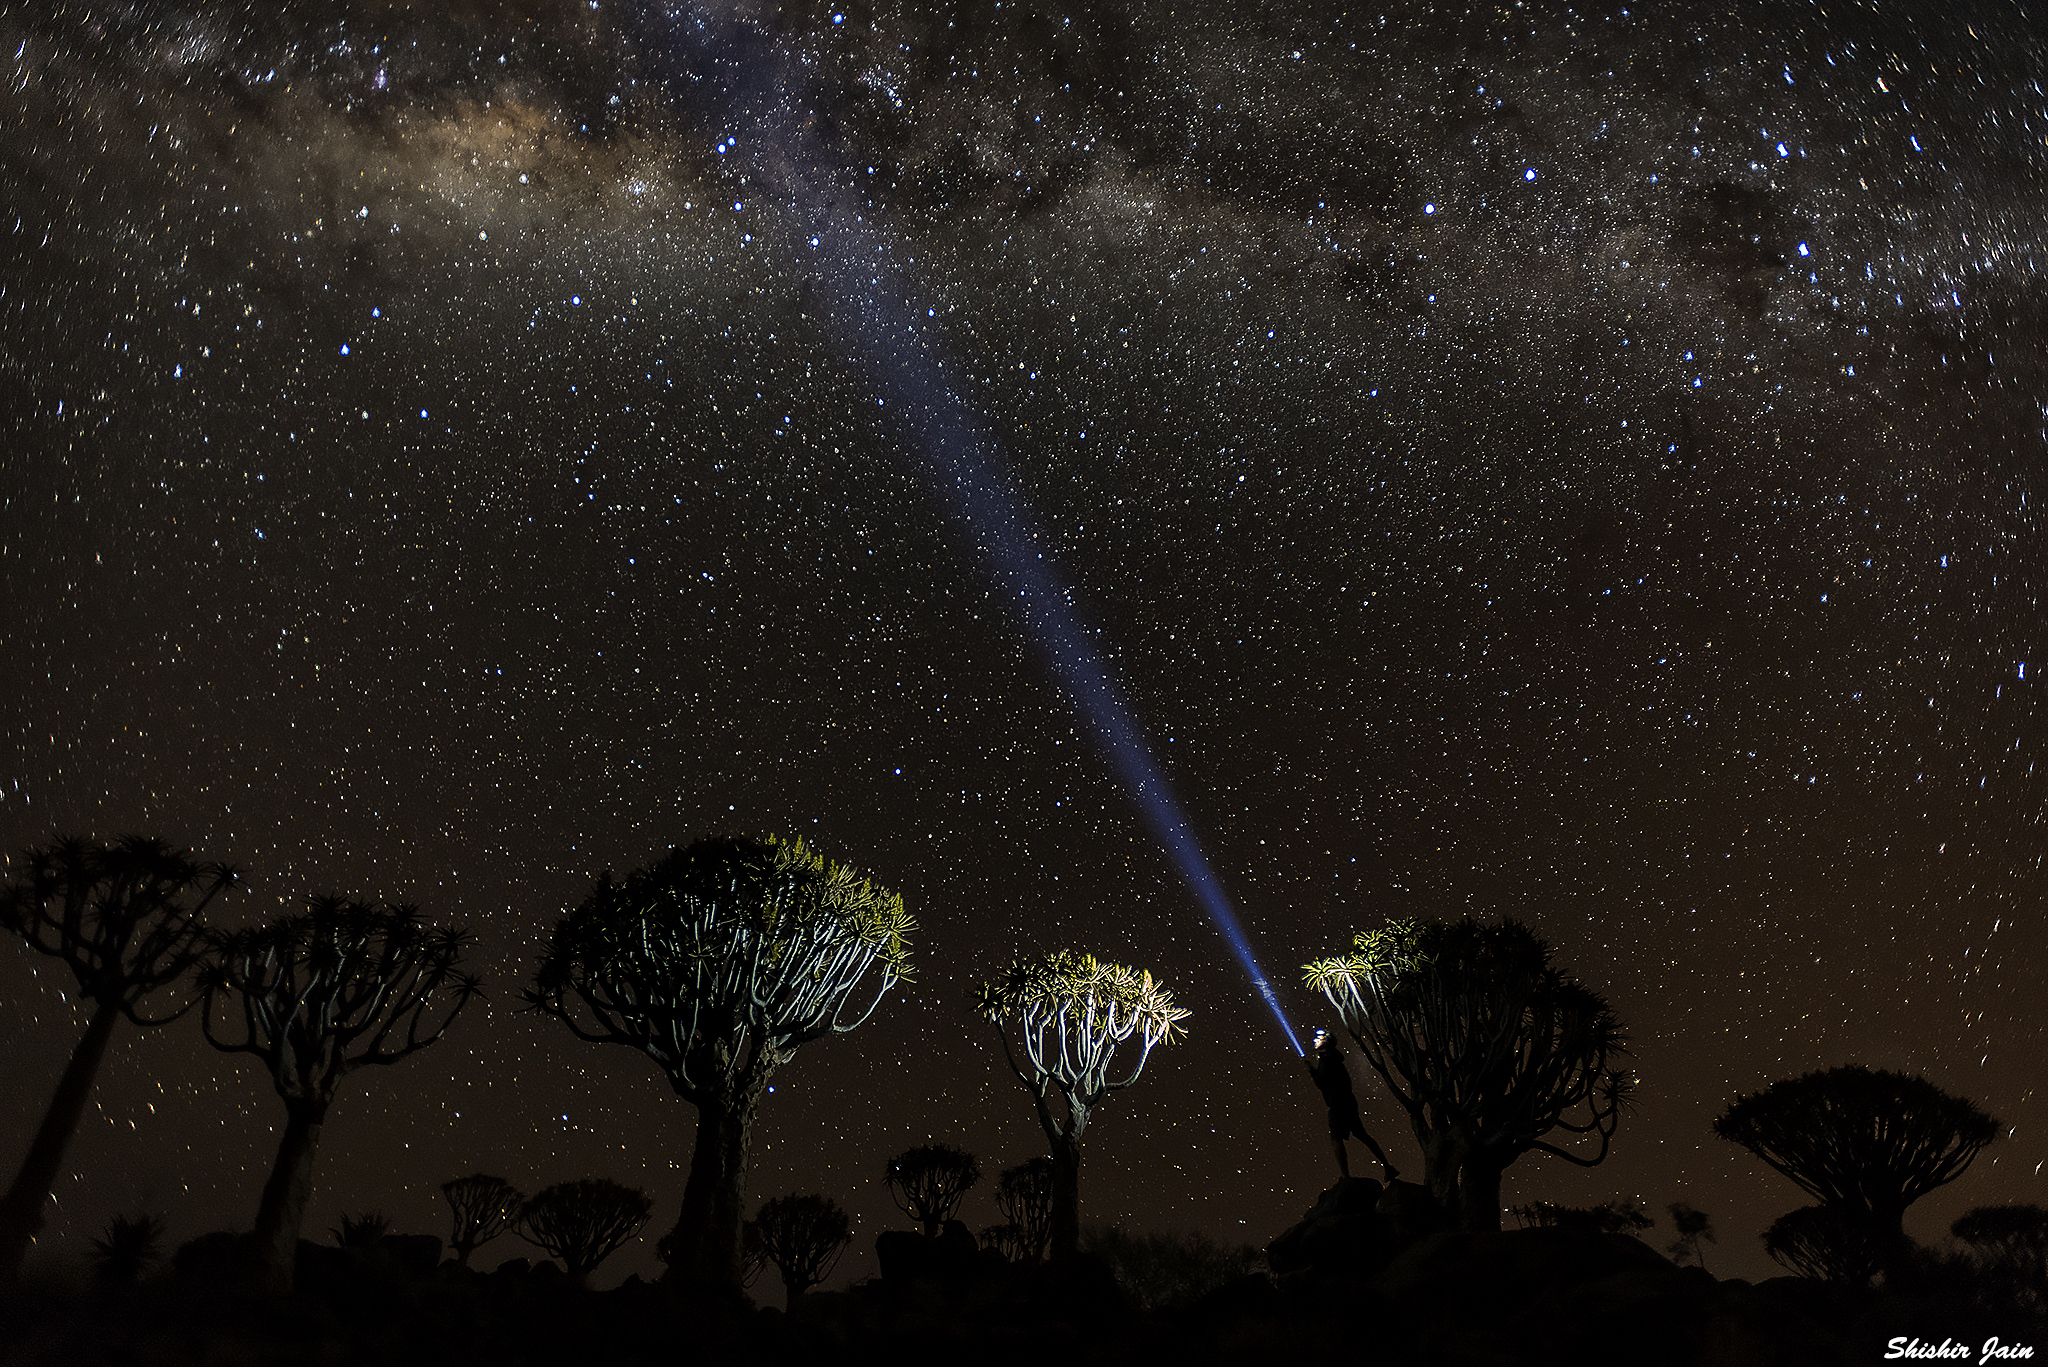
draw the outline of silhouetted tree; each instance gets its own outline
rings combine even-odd
[[[558,1184],[548,1187],[523,1204],[514,1226],[515,1233],[559,1259],[571,1280],[578,1285],[586,1285],[589,1274],[615,1251],[638,1234],[652,1214],[652,1201],[642,1192],[605,1179],[595,1179]]]
[[[927,1237],[936,1238],[946,1220],[952,1217],[966,1192],[981,1178],[981,1168],[973,1154],[943,1144],[914,1147],[888,1160],[884,1181],[897,1207],[921,1225]]]
[[[1974,1207],[1952,1223],[1951,1234],[1970,1246],[1984,1278],[1991,1288],[2018,1302],[2038,1309],[2048,1294],[2048,1211],[2035,1204]]]
[[[1887,1263],[1907,1250],[1902,1216],[1914,1201],[1961,1175],[1997,1133],[1998,1123],[1966,1099],[1954,1097],[1920,1077],[1847,1065],[1776,1082],[1761,1092],[1739,1098],[1713,1124],[1714,1133],[1745,1148],[1830,1209],[1865,1225]]]
[[[747,1242],[778,1269],[786,1292],[786,1307],[791,1307],[802,1294],[828,1277],[851,1237],[850,1221],[844,1211],[830,1199],[815,1195],[790,1195],[767,1200],[748,1224]]]
[[[254,929],[220,937],[203,974],[205,1035],[218,1050],[253,1054],[264,1063],[286,1108],[287,1123],[257,1211],[254,1238],[261,1280],[272,1290],[289,1290],[322,1127],[342,1080],[359,1066],[392,1064],[439,1040],[479,987],[476,979],[458,971],[466,941],[464,933],[427,926],[412,906],[378,910],[333,898],[319,898],[307,914],[281,917]]]
[[[1048,1157],[1040,1156],[1000,1173],[995,1202],[1008,1223],[1016,1232],[1019,1259],[1035,1263],[1044,1257],[1050,1234],[1054,1179],[1053,1161]]]
[[[111,1219],[102,1235],[93,1239],[90,1258],[97,1281],[111,1285],[131,1285],[160,1260],[166,1225],[161,1218],[145,1215],[131,1217],[117,1216]]]
[[[444,1183],[441,1189],[451,1208],[452,1224],[449,1248],[456,1253],[458,1261],[466,1266],[474,1250],[500,1235],[516,1217],[526,1198],[502,1178],[480,1173]]]
[[[804,1042],[858,1028],[909,969],[908,935],[915,927],[898,896],[794,841],[771,836],[704,839],[616,882],[607,873],[587,900],[560,923],[527,1000],[539,1011],[558,1017],[581,1039],[627,1046],[650,1056],[699,1116],[680,1217],[662,1243],[670,1276],[739,1286],[741,1220],[753,1122],[772,1075]],[[864,1008],[850,1008],[853,993],[872,975],[877,981]]]
[[[1690,1261],[1705,1269],[1702,1242],[1716,1242],[1711,1219],[1708,1215],[1681,1201],[1667,1206],[1677,1237],[1666,1248],[1667,1254],[1676,1262],[1681,1264]]]
[[[107,845],[69,837],[9,860],[9,881],[0,894],[0,926],[40,953],[62,959],[76,979],[79,997],[90,1013],[84,1034],[76,1043],[10,1189],[0,1201],[0,1283],[12,1282],[45,1219],[45,1204],[115,1028],[122,1016],[140,1027],[168,1023],[191,1004],[162,1017],[143,1014],[144,999],[188,974],[203,952],[202,916],[208,904],[237,881],[237,872],[223,865],[197,863],[158,840],[129,836]]]
[[[1023,1232],[1016,1224],[1006,1224],[985,1226],[979,1237],[979,1246],[984,1250],[996,1253],[1007,1262],[1020,1262],[1036,1256],[1025,1246]]]
[[[1584,1233],[1640,1235],[1656,1223],[1637,1203],[1617,1199],[1597,1206],[1575,1207],[1544,1201],[1513,1207],[1512,1211],[1524,1228],[1552,1227]]]
[[[1857,1286],[1867,1286],[1882,1265],[1884,1253],[1867,1220],[1840,1206],[1805,1206],[1777,1219],[1762,1236],[1767,1254],[1783,1266],[1803,1276]]]
[[[353,1216],[343,1214],[341,1226],[329,1230],[338,1248],[375,1248],[390,1232],[390,1220],[380,1212],[366,1212]]]
[[[1523,1154],[1535,1150],[1587,1168],[1603,1161],[1632,1083],[1612,1063],[1626,1051],[1624,1029],[1605,1000],[1552,966],[1552,949],[1518,921],[1482,926],[1468,919],[1455,924],[1400,919],[1355,937],[1352,952],[1307,964],[1307,982],[1328,998],[1363,1055],[1407,1113],[1425,1160],[1425,1182],[1438,1203],[1468,1230],[1499,1230],[1501,1175]],[[1544,1138],[1556,1132],[1599,1139],[1592,1155],[1575,1152]]]
[[[1063,949],[1036,959],[1015,961],[996,980],[982,985],[974,1009],[994,1024],[1007,1062],[1032,1096],[1038,1119],[1050,1145],[1053,1174],[1049,1239],[1054,1256],[1071,1256],[1079,1250],[1078,1174],[1084,1135],[1093,1111],[1110,1093],[1135,1084],[1152,1049],[1180,1032],[1179,1023],[1191,1013],[1174,1005],[1167,990],[1147,973]],[[1121,1046],[1137,1040],[1138,1054],[1122,1077],[1115,1076],[1115,1058]]]

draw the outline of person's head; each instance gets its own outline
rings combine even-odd
[[[1326,1027],[1315,1027],[1312,1034],[1312,1047],[1319,1048],[1330,1042],[1332,1038]]]

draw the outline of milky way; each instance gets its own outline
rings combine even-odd
[[[1975,1099],[2013,1131],[1908,1225],[1929,1238],[1969,1204],[2040,1199],[2041,899],[2041,462],[2048,449],[2044,16],[2018,4],[1557,7],[850,5],[719,10],[580,1],[497,5],[0,4],[0,794],[0,840],[15,851],[59,831],[150,832],[250,871],[243,919],[331,890],[474,926],[490,1003],[433,1051],[350,1085],[329,1128],[309,1231],[363,1208],[438,1230],[440,1181],[483,1168],[525,1187],[600,1175],[646,1187],[671,1220],[692,1126],[650,1065],[577,1043],[518,1009],[521,976],[591,880],[714,829],[798,832],[903,891],[920,923],[920,976],[857,1034],[804,1050],[765,1107],[754,1193],[831,1193],[873,1234],[897,1221],[876,1180],[890,1152],[936,1139],[1007,1167],[1040,1147],[1030,1108],[966,1009],[973,984],[1014,952],[1072,944],[1153,968],[1197,1014],[1090,1129],[1083,1218],[1267,1240],[1332,1176],[1307,1081],[876,399],[875,369],[944,354],[947,387],[994,445],[1298,1022],[1319,1017],[1294,968],[1389,914],[1524,916],[1630,1024],[1643,1093],[1603,1168],[1521,1162],[1507,1199],[1692,1201],[1721,1223],[1717,1271],[1767,1272],[1753,1233],[1802,1198],[1706,1127],[1735,1093],[1838,1062],[1908,1068]],[[113,1210],[160,1210],[178,1238],[249,1221],[281,1111],[261,1079],[180,1026],[118,1040],[45,1240],[74,1254]],[[0,951],[0,1030],[13,1049],[0,1158],[12,1163],[81,1023],[51,965]],[[805,244],[823,202],[869,231],[925,332],[856,356]],[[691,39],[700,21],[736,27],[789,74],[750,96]],[[804,128],[802,180],[764,177],[765,129]],[[1395,1109],[1362,1084],[1375,1132],[1413,1158]],[[650,1270],[651,1237],[605,1269]]]

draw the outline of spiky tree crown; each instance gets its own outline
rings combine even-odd
[[[1615,1120],[1633,1088],[1628,1075],[1610,1064],[1626,1050],[1626,1032],[1605,999],[1551,965],[1551,948],[1524,925],[1511,919],[1494,924],[1397,919],[1354,936],[1352,950],[1305,964],[1306,982],[1329,1000],[1362,1052],[1407,1110],[1432,1129],[1454,1128],[1481,1146],[1517,1153],[1537,1148],[1589,1167],[1604,1157]],[[1599,1156],[1589,1159],[1541,1140],[1551,1129],[1600,1137]]]
[[[9,884],[0,889],[0,925],[39,952],[63,959],[72,970],[84,998],[119,1008],[139,1025],[160,1023],[138,1014],[141,998],[184,977],[201,958],[207,945],[202,916],[209,903],[240,881],[238,871],[224,864],[200,863],[158,839],[130,835],[107,845],[71,836],[8,861]]]
[[[916,928],[900,896],[795,841],[772,836],[704,839],[616,882],[608,873],[586,901],[561,922],[527,999],[539,1010],[562,1019],[583,1038],[638,1047],[662,1066],[683,1096],[692,1099],[729,1086],[750,1057],[776,1062],[804,1041],[853,1029],[869,1016],[892,985],[911,976],[909,935]],[[872,975],[876,989],[864,1008],[849,1010],[851,994]]]
[[[1009,1034],[1014,1030],[1035,1073],[1084,1094],[1099,1094],[1134,1082],[1152,1048],[1185,1033],[1179,1023],[1192,1013],[1174,1005],[1169,992],[1150,973],[1070,950],[1061,950],[1033,959],[1014,960],[1001,975],[981,986],[974,1009]],[[1129,1076],[1112,1082],[1108,1074],[1117,1046],[1136,1038],[1142,1051]]]
[[[323,896],[303,915],[280,917],[254,929],[218,936],[202,975],[204,1033],[217,1049],[257,1054],[270,1070],[276,1090],[288,1101],[329,1098],[342,1077],[359,1066],[391,1064],[437,1041],[480,988],[476,978],[459,970],[469,940],[466,932],[427,925],[416,906],[373,907]]]
[[[1745,1148],[1827,1206],[1889,1219],[1929,1192],[1963,1174],[1979,1151],[1995,1138],[2000,1124],[1969,1100],[1950,1095],[1922,1077],[1846,1065],[1772,1083],[1764,1091],[1739,1098],[1712,1124],[1716,1134]]]
[[[750,1249],[777,1268],[792,1296],[827,1279],[851,1237],[851,1220],[837,1204],[825,1196],[791,1194],[766,1201],[746,1227],[745,1238]]]
[[[639,1232],[651,1215],[653,1204],[644,1192],[606,1179],[594,1179],[554,1184],[524,1203],[513,1229],[517,1235],[561,1259],[568,1274],[578,1282]]]
[[[979,1161],[968,1152],[948,1145],[925,1145],[909,1149],[889,1159],[884,1174],[885,1183],[896,1205],[909,1217],[933,1227],[952,1217],[964,1195],[982,1176]]]

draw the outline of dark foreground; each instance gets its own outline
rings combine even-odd
[[[1630,1237],[1536,1228],[1483,1236],[1405,1233],[1379,1213],[1377,1183],[1335,1187],[1268,1251],[1274,1269],[1144,1309],[1106,1264],[1089,1257],[1032,1268],[900,1242],[883,1253],[884,1275],[844,1292],[812,1292],[790,1313],[708,1290],[674,1292],[635,1280],[603,1293],[576,1288],[554,1265],[515,1261],[487,1274],[442,1261],[438,1239],[394,1237],[371,1249],[303,1248],[295,1294],[271,1299],[240,1290],[225,1269],[227,1235],[188,1244],[171,1270],[137,1285],[70,1291],[30,1285],[0,1304],[0,1367],[268,1367],[418,1364],[422,1367],[609,1367],[882,1361],[1002,1364],[1149,1362],[1159,1365],[1272,1362],[1511,1367],[1608,1362],[1826,1367],[1891,1360],[1981,1362],[1988,1342],[2011,1354],[1991,1361],[2048,1360],[2038,1289],[1991,1288],[1961,1264],[1934,1259],[1908,1283],[1875,1292],[1786,1277],[1753,1284],[1678,1266]]]

